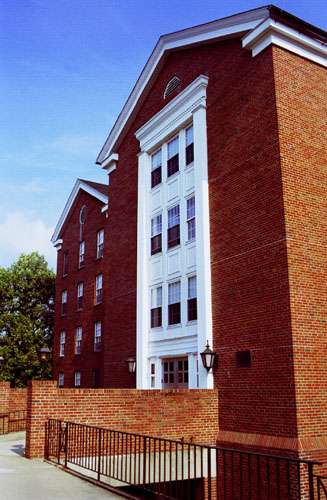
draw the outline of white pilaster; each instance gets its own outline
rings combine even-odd
[[[193,112],[194,144],[195,182],[196,212],[196,232],[197,248],[196,252],[197,284],[198,326],[198,353],[203,351],[208,340],[212,348],[212,312],[211,279],[210,244],[209,208],[208,173],[207,144],[206,110],[204,103],[196,108]],[[199,370],[200,388],[213,388],[213,376],[203,366],[199,355]]]

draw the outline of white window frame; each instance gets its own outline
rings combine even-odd
[[[79,371],[75,371],[74,374],[74,384],[75,388],[80,388],[81,384],[81,372]]]
[[[192,125],[186,128],[185,131],[185,166],[187,166],[191,165],[194,161],[194,136],[193,123]],[[187,162],[188,150],[192,149],[192,155],[193,159],[191,161]],[[191,136],[191,141],[190,138],[190,134]]]
[[[67,314],[67,306],[68,294],[67,290],[63,290],[62,293],[61,310],[61,315],[64,316]]]
[[[197,277],[198,276],[194,275],[193,276],[189,276],[187,281],[188,285],[188,289],[187,310],[187,320],[190,321],[197,321]],[[190,318],[189,310],[190,306],[190,301],[194,301],[195,298],[196,300],[195,305],[196,314],[196,318]],[[195,282],[195,287],[194,285]]]
[[[162,313],[163,289],[162,285],[159,286],[151,288],[151,292],[150,305],[151,305],[150,312],[150,324],[151,328],[161,328],[162,326]],[[153,317],[152,311],[160,309],[161,321],[159,325],[152,326],[152,315]]]
[[[162,181],[162,148],[159,148],[158,150],[151,155],[151,188],[155,188],[155,187],[160,185]],[[160,167],[160,182],[158,182],[154,183],[154,177],[153,172],[158,171],[159,169]],[[157,160],[159,159],[160,161]]]
[[[64,330],[60,332],[60,350],[59,355],[60,357],[64,357],[65,351],[65,347],[66,333]]]
[[[59,388],[63,388],[64,386],[64,372],[59,372],[58,375],[58,384]]]
[[[79,268],[80,268],[84,267],[85,257],[85,240],[84,240],[80,242],[79,249]]]
[[[175,247],[179,245],[181,241],[180,228],[180,205],[179,203],[175,205],[174,206],[167,209],[167,219],[168,223],[167,232],[167,248],[168,250]],[[174,239],[170,238],[170,233],[172,229],[177,228],[178,226],[178,231],[176,230],[179,236]],[[171,244],[171,242],[177,240],[179,241],[174,244]]]
[[[192,195],[192,196],[186,199],[186,207],[187,229],[187,240],[190,241],[194,240],[196,237],[196,225],[195,220],[196,222],[195,205],[195,195]],[[189,207],[191,200],[194,200],[193,205]]]
[[[97,258],[101,258],[103,257],[104,243],[104,229],[102,229],[98,231],[97,236]]]
[[[96,276],[95,285],[95,305],[101,304],[102,302],[102,292],[103,280],[103,276],[104,275],[100,274]]]
[[[181,308],[182,310],[181,303],[181,280],[180,280],[169,283],[168,284],[168,326],[172,326],[181,324],[182,313]],[[170,311],[172,310],[170,306],[174,306],[176,305],[179,304],[179,321],[173,322],[169,321],[171,320],[171,314],[177,314],[175,313]],[[177,299],[179,300],[174,300]]]
[[[82,327],[80,326],[76,328],[75,337],[75,355],[78,354],[78,355],[81,354],[82,335]]]
[[[162,213],[160,213],[151,218],[151,255],[155,255],[162,252]],[[160,241],[160,248],[159,250],[159,245],[157,246],[158,250],[153,251],[153,242],[158,240],[156,240],[159,235],[161,236]]]
[[[100,352],[101,350],[101,342],[102,330],[102,326],[101,321],[96,321],[94,324],[94,352]]]
[[[83,305],[83,293],[84,287],[83,282],[79,282],[77,286],[77,310],[81,310]]]

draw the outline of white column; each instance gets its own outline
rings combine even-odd
[[[148,233],[147,228],[147,204],[150,181],[150,156],[143,152],[138,156],[138,213],[137,236],[137,338],[137,352],[136,379],[137,389],[144,389],[148,388],[148,343],[149,321],[149,308],[148,277],[148,244],[147,237]]]
[[[207,339],[212,349],[212,312],[211,279],[210,242],[209,210],[208,171],[207,146],[206,110],[204,102],[193,111],[194,149],[195,181],[196,223],[196,252],[197,286],[198,326],[198,353],[202,352],[205,348]],[[213,388],[213,375],[205,370],[199,355],[199,374],[200,388]]]

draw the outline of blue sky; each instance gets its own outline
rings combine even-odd
[[[0,257],[0,266],[9,267],[22,251],[26,253],[36,250],[45,255],[51,267],[55,268],[56,253],[49,240],[77,177],[107,183],[107,175],[94,163],[97,156],[160,35],[207,22],[265,5],[263,1],[233,0],[170,1],[162,0],[0,0]],[[277,6],[323,29],[327,30],[327,0],[280,0]]]

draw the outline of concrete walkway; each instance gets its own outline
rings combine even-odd
[[[97,486],[93,485],[62,470],[55,466],[38,459],[31,460],[24,458],[25,437],[25,433],[14,433],[0,437],[0,496],[1,500],[122,500],[122,497],[109,492]]]

